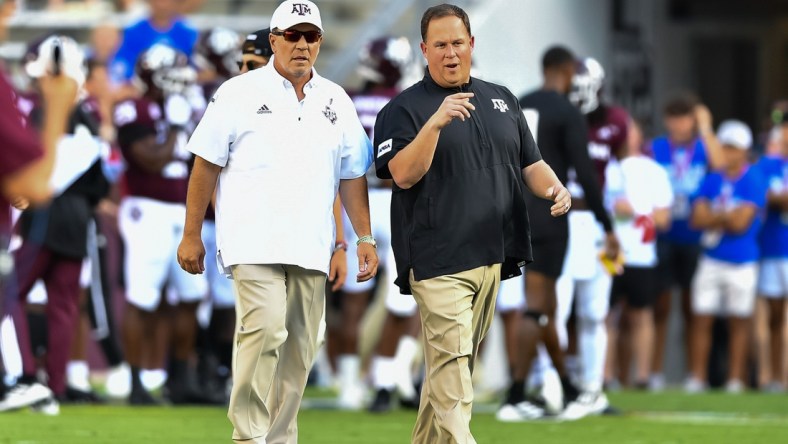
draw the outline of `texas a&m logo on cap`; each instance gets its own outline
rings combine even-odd
[[[304,15],[310,14],[311,16],[311,10],[309,6],[309,5],[302,3],[294,3],[292,6],[291,14],[297,14],[300,16],[306,16]]]

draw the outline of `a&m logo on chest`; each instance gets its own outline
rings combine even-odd
[[[498,110],[503,113],[504,113],[509,110],[508,106],[504,100],[500,99],[491,99],[492,103],[493,103],[494,109]]]
[[[323,111],[323,115],[333,124],[331,125],[335,125],[337,120],[337,116],[336,112],[329,106],[333,103],[333,99],[334,98],[330,99],[329,103],[325,108]]]

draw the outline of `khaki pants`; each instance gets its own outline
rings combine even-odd
[[[426,366],[426,377],[422,389],[419,412],[411,441],[416,444],[459,443],[468,444],[476,443],[470,431],[470,424],[473,396],[472,375],[479,344],[489,329],[494,316],[495,301],[500,282],[500,263],[445,276],[415,282],[411,271],[410,285],[418,305],[422,323]]]
[[[324,308],[325,273],[288,265],[237,265],[232,268],[234,283],[238,295],[236,307],[237,318],[233,365],[233,384],[229,406],[228,417],[234,427],[233,438],[234,442],[278,444],[296,443],[298,438],[296,418],[316,350],[318,328]]]

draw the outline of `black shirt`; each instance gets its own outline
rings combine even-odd
[[[502,264],[502,279],[521,274],[519,267],[532,260],[528,218],[525,201],[526,188],[522,175],[523,168],[542,159],[516,99],[507,88],[474,78],[461,87],[447,89],[436,84],[427,73],[424,79],[401,93],[381,110],[375,126],[376,165],[378,178],[391,179],[388,162],[412,141],[430,117],[437,111],[445,97],[460,92],[473,92],[471,118],[464,121],[455,119],[441,131],[431,166],[425,176],[410,189],[401,189],[394,184],[391,207],[392,244],[398,275],[395,281],[403,293],[410,294],[409,273],[412,268],[416,281],[498,263]]]
[[[568,179],[568,169],[573,166],[576,171],[577,181],[582,187],[589,207],[607,232],[612,230],[611,221],[604,207],[600,182],[588,151],[588,132],[584,117],[578,109],[564,96],[555,91],[538,90],[521,97],[519,104],[526,111],[533,110],[538,113],[538,121],[536,135],[538,147],[545,162],[553,169],[561,183],[566,184]],[[565,217],[553,218],[549,212],[553,203],[527,193],[527,203],[530,217],[533,223],[532,237],[536,240],[544,240],[568,238],[568,223]]]
[[[64,191],[45,206],[24,211],[20,217],[21,234],[25,241],[43,245],[55,253],[72,258],[84,258],[87,254],[87,239],[89,223],[96,205],[109,191],[109,183],[104,174],[102,167],[102,160],[98,159],[86,170]],[[85,102],[81,102],[72,113],[69,123],[68,134],[74,134],[76,127],[81,125],[88,129],[94,136],[98,136],[98,124],[88,111]]]

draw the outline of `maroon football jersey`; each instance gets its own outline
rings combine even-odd
[[[595,166],[600,183],[604,188],[605,176],[605,171],[608,163],[614,154],[627,140],[628,123],[630,118],[626,110],[622,108],[614,106],[607,106],[605,119],[597,123],[589,123],[588,145],[589,155]]]
[[[187,141],[185,133],[177,142],[173,158],[161,171],[154,173],[147,172],[132,154],[132,145],[143,138],[154,136],[157,144],[163,143],[166,138],[169,126],[165,119],[160,105],[145,98],[127,100],[118,104],[114,111],[114,119],[117,130],[117,140],[127,164],[126,181],[128,195],[149,198],[166,202],[185,203],[188,181],[190,153],[184,149]]]

